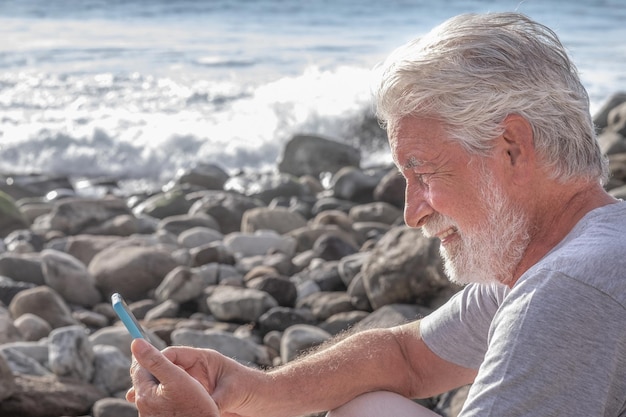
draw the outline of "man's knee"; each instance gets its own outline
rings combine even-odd
[[[379,391],[360,395],[347,403],[328,413],[325,417],[378,417],[386,415],[392,415],[395,417],[440,417],[439,415],[398,394],[384,391]]]

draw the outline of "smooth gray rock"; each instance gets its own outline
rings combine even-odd
[[[391,304],[384,306],[368,315],[356,324],[353,330],[356,332],[376,328],[387,328],[403,324],[420,319],[431,313],[433,310],[427,307],[411,304]]]
[[[202,213],[192,215],[185,214],[169,216],[162,219],[157,226],[157,230],[164,230],[178,237],[183,232],[196,227],[203,227],[215,230],[219,232],[219,223],[209,215]]]
[[[297,297],[297,288],[289,279],[277,276],[261,276],[253,279],[247,282],[247,287],[265,292],[271,295],[277,302],[281,306],[290,307],[294,307]]]
[[[26,313],[31,313],[47,321],[53,329],[66,326],[79,324],[72,316],[71,311],[67,304],[58,293],[49,287],[45,286],[39,286],[34,288],[22,291],[15,296],[8,307],[13,317],[17,318]]]
[[[87,382],[91,380],[94,372],[94,353],[92,345],[85,330],[82,326],[76,325],[56,329],[51,332],[49,338],[49,367],[57,376],[66,377]]]
[[[332,337],[328,332],[315,326],[304,324],[297,324],[286,329],[281,340],[280,351],[280,356],[283,363],[287,363],[293,360],[310,349],[321,344]]]
[[[183,185],[191,185],[200,187],[207,190],[219,190],[223,189],[225,183],[229,177],[228,173],[219,165],[210,163],[199,163],[188,169],[180,169],[176,174],[173,180],[176,184]]]
[[[353,166],[358,167],[360,164],[360,150],[351,146],[323,137],[310,135],[296,135],[289,140],[285,146],[278,165],[279,171],[291,174],[298,177],[305,175],[310,175],[317,178],[322,172],[329,172],[334,173],[343,167],[348,166]]]
[[[162,193],[158,193],[147,198],[145,200],[133,207],[133,213],[138,217],[147,215],[154,218],[161,219],[175,215],[182,215],[187,213],[192,203],[186,198],[185,193],[181,187],[175,187]]]
[[[13,373],[17,374],[41,376],[53,375],[53,373],[36,360],[29,356],[19,350],[9,347],[0,347],[0,354],[9,366]]]
[[[376,201],[386,202],[396,207],[401,210],[403,209],[405,201],[405,195],[406,181],[404,177],[400,175],[398,170],[395,166],[390,168],[376,186],[373,192],[373,196]]]
[[[103,295],[108,298],[112,293],[117,292],[128,300],[137,300],[146,298],[148,292],[156,288],[167,274],[178,265],[171,255],[165,250],[158,247],[130,246],[121,248],[117,246],[111,246],[96,255],[89,265],[88,270],[94,276],[97,286]]]
[[[89,340],[92,346],[101,345],[110,345],[115,347],[130,358],[131,354],[130,347],[132,340],[132,338],[125,327],[119,321],[116,325],[103,328],[96,331],[89,336]],[[167,347],[166,343],[145,326],[143,326],[153,345],[160,349]]]
[[[69,303],[85,307],[92,307],[101,301],[102,297],[95,285],[95,280],[86,267],[82,262],[70,255],[56,250],[46,249],[41,252],[42,264],[42,269],[46,285],[53,289]]]
[[[217,230],[211,228],[200,226],[196,226],[183,231],[178,236],[178,243],[182,246],[188,248],[194,248],[209,244],[209,243],[221,241],[223,238],[223,234]]]
[[[353,223],[360,222],[378,222],[390,225],[395,223],[402,218],[403,211],[397,207],[387,202],[378,201],[370,203],[358,205],[351,208],[348,214]]]
[[[201,348],[213,349],[242,363],[247,364],[269,365],[269,359],[266,352],[258,345],[248,340],[239,338],[230,333],[219,330],[207,330],[203,331],[181,328],[173,331],[171,336],[173,345],[180,345],[191,346]]]
[[[200,296],[207,284],[202,275],[187,267],[183,266],[179,266],[168,273],[163,280],[155,290],[155,297],[157,301],[162,302],[168,300],[172,300],[181,303],[194,299]]]
[[[4,253],[0,255],[0,275],[8,277],[16,281],[30,283],[37,285],[44,285],[41,258],[39,253],[26,253],[22,254],[16,253]]]
[[[314,293],[298,301],[297,306],[299,308],[309,308],[316,319],[320,321],[323,321],[335,314],[352,311],[354,308],[352,304],[350,295],[343,291],[337,291],[333,292],[320,292]]]
[[[96,329],[104,327],[109,324],[109,318],[103,314],[94,311],[78,309],[72,312],[73,317],[79,322],[89,328],[96,328]]]
[[[24,340],[29,341],[37,341],[46,336],[51,332],[52,328],[49,323],[37,315],[31,313],[27,313],[18,317],[14,322],[15,327],[18,329]]]
[[[236,191],[242,194],[261,201],[267,206],[276,198],[304,197],[309,190],[293,176],[288,174],[271,172],[246,172],[241,175],[230,178],[225,185],[225,189]]]
[[[33,359],[43,366],[46,366],[48,362],[48,356],[49,348],[46,340],[36,341],[38,342],[30,341],[22,341],[7,343],[0,346],[0,350],[5,348],[14,350],[19,352]]]
[[[333,196],[338,199],[358,203],[369,203],[373,201],[373,192],[382,177],[381,173],[377,171],[364,171],[355,167],[346,166],[342,168],[334,174],[331,180],[330,186],[333,192]]]
[[[156,320],[162,318],[176,318],[178,313],[180,309],[180,304],[173,300],[166,300],[161,303],[155,306],[146,313],[145,319],[149,321],[152,320]]]
[[[248,234],[236,232],[226,235],[223,241],[225,247],[232,252],[244,257],[259,255],[264,255],[271,251],[278,251],[290,255],[295,254],[296,242],[294,238],[280,235],[273,231],[264,230],[258,231],[253,234]]]
[[[35,285],[31,283],[16,281],[8,277],[0,275],[0,303],[3,303],[5,305],[9,305],[15,295],[23,290],[35,287]]]
[[[292,326],[298,324],[315,324],[315,318],[309,309],[298,309],[278,306],[272,308],[259,317],[258,321],[260,330],[264,333],[267,333],[273,331],[283,331]]]
[[[377,242],[361,271],[367,294],[373,308],[377,309],[385,305],[396,303],[425,303],[443,289],[451,285],[444,274],[441,259],[439,255],[439,240],[425,238],[420,230],[399,225],[391,230]]]
[[[94,345],[93,350],[94,356],[93,360],[94,370],[94,376],[92,382],[96,387],[109,394],[112,395],[119,391],[126,390],[132,386],[129,372],[131,361],[127,355],[120,351],[117,347],[109,345]]]
[[[349,311],[335,314],[329,317],[329,318],[319,325],[319,327],[333,335],[336,335],[352,328],[362,320],[369,316],[370,313],[365,311]]]
[[[218,222],[220,231],[225,234],[240,231],[242,217],[246,210],[256,207],[265,206],[261,200],[243,195],[241,193],[229,191],[205,191],[198,194],[199,198],[192,205],[189,209],[189,214],[204,213],[209,215]]]
[[[300,214],[292,211],[284,207],[276,207],[272,208],[266,207],[260,207],[247,210],[244,214],[242,219],[241,230],[244,233],[253,233],[260,230],[272,230],[282,235],[296,229],[303,227],[307,224],[307,220]]]
[[[267,293],[259,290],[224,286],[225,287],[218,287],[207,299],[207,304],[212,314],[219,320],[225,321],[248,322],[255,322],[264,313],[271,308],[278,306],[277,301]]]

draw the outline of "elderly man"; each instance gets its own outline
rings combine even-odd
[[[169,348],[163,354],[142,341],[135,341],[132,348],[136,361],[132,371],[134,386],[126,398],[136,402],[142,416],[295,416],[327,410],[332,417],[435,416],[410,399],[431,396],[472,382],[461,417],[566,416],[626,416],[626,204],[607,195],[602,186],[608,170],[595,139],[586,92],[558,37],[549,29],[515,12],[457,16],[393,53],[381,69],[381,83],[377,94],[378,114],[387,127],[394,159],[406,180],[405,223],[440,239],[446,270],[452,280],[467,285],[445,305],[422,320],[394,328],[364,331],[307,357],[268,372],[249,369],[212,351],[181,347]]]

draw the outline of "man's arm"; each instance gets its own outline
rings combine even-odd
[[[141,386],[141,367],[135,367],[133,372],[135,387],[126,395],[129,401],[140,401],[146,415],[168,415],[169,408],[180,409],[170,398],[188,398],[189,386],[201,386],[218,405],[221,417],[287,417],[334,409],[363,393],[375,391],[391,391],[409,398],[427,397],[472,382],[477,371],[455,365],[440,358],[427,347],[420,335],[420,321],[408,324],[390,329],[375,329],[357,333],[325,348],[269,372],[249,368],[212,350],[183,347],[170,347],[163,352],[166,358],[177,366],[171,378],[163,378],[169,374],[163,370],[160,380],[163,386],[159,389],[149,387],[149,378],[145,378],[148,395],[137,397],[135,390]],[[146,358],[136,348],[134,353],[152,373],[160,369]],[[169,384],[178,373],[179,367],[189,380],[179,375],[180,381]],[[156,411],[151,414],[147,412],[148,408]],[[208,404],[211,398],[204,398]]]
[[[476,375],[476,371],[447,362],[433,353],[422,340],[419,329],[420,322],[415,322],[390,329],[377,329],[360,332],[326,348],[265,374],[259,380],[246,382],[253,385],[244,390],[250,393],[249,406],[257,410],[255,415],[290,416],[333,409],[362,393],[382,390],[394,392],[410,398],[428,397],[472,382]],[[221,402],[216,389],[216,402]]]

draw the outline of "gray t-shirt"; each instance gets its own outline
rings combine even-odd
[[[440,309],[423,319],[421,326],[422,337],[431,350],[444,359],[462,366],[479,370],[460,417],[545,417],[549,416],[586,417],[626,417],[626,201],[598,208],[587,214],[555,248],[521,277],[512,289],[498,285],[469,285]]]

